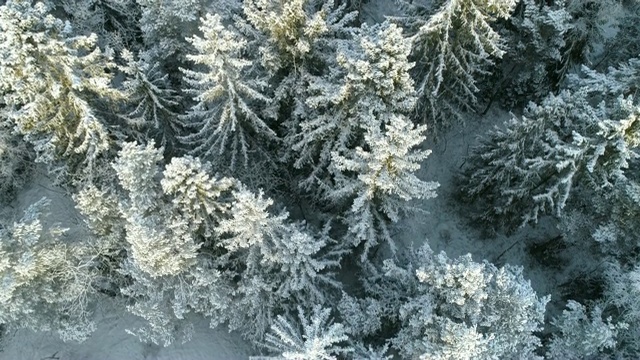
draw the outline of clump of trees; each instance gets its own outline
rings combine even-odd
[[[9,204],[36,166],[50,173],[75,202],[85,236],[78,238],[47,220],[48,199],[39,200],[23,213],[0,218],[0,325],[59,333],[64,340],[84,340],[96,328],[91,315],[103,296],[112,296],[145,324],[129,331],[143,341],[166,345],[191,337],[193,314],[210,319],[212,328],[224,324],[276,359],[369,359],[412,358],[455,359],[637,357],[640,306],[637,301],[639,185],[638,173],[640,61],[630,47],[638,42],[638,5],[610,1],[469,0],[397,1],[401,15],[377,24],[360,23],[362,2],[303,0],[188,1],[80,0],[51,1],[8,0],[0,9],[0,204]],[[439,184],[420,177],[419,169],[430,160],[424,141],[462,123],[471,125],[473,114],[493,104],[497,95],[507,100],[497,106],[520,106],[508,122],[485,135],[466,161],[458,189],[472,215],[497,231],[515,231],[544,217],[554,217],[564,239],[590,248],[606,269],[593,276],[603,290],[589,298],[567,299],[565,311],[545,320],[548,297],[536,294],[520,267],[434,253],[426,244],[415,250],[398,247],[392,230],[409,213],[422,212],[418,202],[436,197]],[[346,271],[352,274],[349,287],[344,284]]]

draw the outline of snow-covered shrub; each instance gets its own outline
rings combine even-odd
[[[274,352],[280,353],[280,356],[264,358],[266,359],[299,360],[314,360],[318,359],[331,360],[337,360],[340,355],[345,355],[352,352],[352,348],[346,346],[348,329],[339,323],[333,323],[330,318],[331,310],[318,305],[313,307],[313,311],[308,318],[301,307],[298,308],[298,322],[279,315],[271,326],[271,332],[266,335],[263,346]]]
[[[505,52],[504,42],[496,31],[491,27],[491,23],[500,18],[508,18],[516,3],[516,0],[439,0],[432,5],[432,9],[438,9],[433,13],[426,16],[422,12],[410,13],[405,22],[415,34],[411,38],[414,43],[413,51],[419,62],[417,66],[419,79],[417,88],[421,101],[424,123],[446,126],[452,122],[451,116],[461,121],[463,111],[474,110],[477,103],[478,81],[480,77],[489,73],[488,68],[494,64],[494,58],[501,58]],[[419,8],[410,8],[410,10],[419,10]]]
[[[96,275],[92,245],[64,237],[67,230],[56,226],[45,228],[41,220],[44,212],[50,203],[49,199],[44,198],[29,207],[22,218],[13,224],[4,224],[0,229],[0,279],[2,286],[0,293],[0,322],[11,329],[26,328],[36,331],[57,331],[63,340],[83,341],[95,328],[91,312],[94,289],[94,282]]]
[[[220,15],[207,15],[202,21],[200,28],[204,37],[195,36],[188,39],[198,53],[186,55],[188,59],[198,65],[204,65],[204,69],[200,71],[182,69],[185,81],[189,87],[186,91],[191,94],[196,102],[187,114],[182,117],[182,122],[186,129],[193,129],[189,134],[180,138],[181,143],[190,148],[191,154],[200,156],[223,167],[230,166],[232,170],[239,162],[248,167],[250,157],[262,152],[275,140],[276,134],[269,126],[258,108],[266,106],[270,101],[262,92],[267,87],[267,83],[261,79],[260,75],[254,72],[252,61],[246,59],[247,41],[236,31],[224,29]]]
[[[95,107],[99,99],[112,101],[121,98],[121,94],[111,87],[111,75],[106,70],[113,67],[108,56],[97,48],[95,36],[71,36],[69,23],[65,23],[49,14],[49,8],[42,2],[32,6],[30,1],[9,1],[0,8],[0,63],[0,94],[4,106],[0,108],[0,120],[5,121],[33,145],[38,155],[38,161],[50,163],[60,159],[67,160],[61,168],[82,169],[84,178],[92,178],[100,156],[109,151],[110,141],[109,134]],[[70,171],[69,175],[75,175],[75,171]]]

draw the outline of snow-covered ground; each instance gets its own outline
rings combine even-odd
[[[55,334],[47,333],[37,333],[27,330],[21,330],[3,340],[3,348],[0,354],[0,360],[44,360],[48,359],[67,360],[226,360],[247,359],[251,353],[249,345],[245,342],[235,333],[229,333],[223,328],[213,330],[209,328],[207,320],[203,319],[195,324],[193,339],[185,344],[177,343],[167,347],[141,343],[136,337],[126,333],[126,329],[137,326],[137,318],[125,312],[115,304],[105,301],[102,308],[96,314],[98,328],[89,339],[82,343],[64,342]]]

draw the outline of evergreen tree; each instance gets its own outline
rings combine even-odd
[[[365,139],[369,152],[357,147],[354,155],[344,157],[337,153],[332,154],[336,172],[335,179],[337,189],[326,195],[336,202],[347,196],[353,200],[345,221],[349,228],[349,235],[355,247],[364,241],[364,251],[361,258],[364,262],[370,249],[378,244],[378,238],[387,241],[394,253],[396,249],[387,227],[388,220],[394,223],[398,221],[400,212],[408,210],[406,202],[411,200],[432,198],[436,196],[435,189],[440,185],[434,182],[425,182],[416,177],[414,173],[420,168],[420,162],[428,157],[431,151],[412,150],[426,138],[421,134],[426,130],[424,126],[416,128],[403,117],[392,115],[390,121],[386,124],[384,134],[376,129],[368,129]]]
[[[424,121],[428,124],[438,124],[444,127],[452,122],[451,117],[462,120],[462,112],[474,110],[477,103],[478,81],[480,76],[488,75],[488,68],[494,64],[494,58],[501,58],[505,52],[504,42],[496,31],[491,27],[491,23],[500,18],[508,18],[515,5],[515,0],[440,0],[431,6],[437,10],[427,18],[414,6],[409,9],[417,12],[409,14],[405,22],[415,33],[412,37],[414,44],[414,53],[418,60],[419,79],[417,88],[420,98]]]
[[[97,277],[92,244],[79,242],[75,239],[64,238],[67,230],[57,226],[45,227],[43,223],[43,212],[51,202],[44,198],[28,207],[21,220],[12,224],[4,224],[0,230],[0,278],[2,282],[2,291],[0,297],[0,322],[11,329],[26,328],[36,331],[57,331],[63,340],[83,341],[97,327],[92,319],[91,308],[93,302],[94,282]]]
[[[4,106],[1,110],[0,118],[22,135],[34,146],[40,162],[51,163],[62,158],[66,159],[66,164],[62,165],[61,175],[74,175],[75,171],[67,172],[66,168],[83,169],[82,178],[94,178],[99,157],[109,150],[111,141],[109,132],[96,107],[98,100],[114,101],[121,98],[121,94],[111,87],[111,75],[105,70],[113,66],[108,56],[95,46],[96,37],[72,36],[69,24],[53,17],[44,3],[38,3],[33,6],[27,1],[9,1],[0,8],[0,51],[3,55],[0,59],[0,92]]]
[[[627,324],[611,324],[611,317],[607,317],[606,322],[602,320],[602,309],[596,305],[591,311],[589,317],[584,306],[574,301],[570,300],[567,305],[567,310],[564,310],[561,316],[553,320],[552,324],[559,329],[559,333],[553,337],[549,346],[549,350],[546,354],[548,358],[578,359],[582,359],[599,354],[606,349],[613,349],[616,345],[616,337],[619,331],[626,328]]]
[[[500,269],[487,262],[479,263],[473,262],[470,255],[451,260],[443,253],[436,255],[426,246],[411,254],[406,265],[397,265],[390,260],[386,260],[381,274],[368,277],[367,294],[381,302],[382,318],[396,324],[398,331],[390,339],[392,346],[405,358],[463,359],[484,358],[535,358],[535,351],[541,344],[534,332],[539,331],[544,320],[545,305],[549,300],[548,296],[539,300],[528,281],[524,280],[521,268],[506,266]]]
[[[571,16],[567,10],[565,0],[555,1],[551,5],[535,0],[523,0],[518,5],[509,20],[514,29],[506,31],[508,46],[511,50],[505,53],[501,66],[503,75],[500,79],[500,89],[495,89],[506,95],[508,105],[526,101],[538,101],[545,97],[550,91],[557,89],[562,79],[558,72],[562,62],[563,51],[566,45],[565,37],[571,28]]]
[[[363,135],[367,128],[380,128],[384,120],[394,113],[406,114],[412,110],[416,99],[412,81],[408,72],[412,65],[407,58],[410,51],[410,43],[402,37],[402,31],[394,25],[388,23],[370,28],[365,26],[356,39],[358,47],[354,49],[344,48],[336,59],[342,70],[321,79],[309,83],[309,97],[306,103],[314,110],[313,115],[299,124],[299,130],[290,132],[285,140],[295,152],[294,167],[303,169],[307,176],[301,180],[301,186],[308,190],[318,187],[318,183],[326,182],[333,152],[342,155],[350,154],[356,146],[364,146]]]
[[[579,183],[591,189],[610,187],[617,177],[622,176],[630,161],[637,156],[634,149],[637,145],[637,108],[630,99],[619,98],[608,108],[605,101],[595,108],[590,104],[585,90],[563,91],[558,96],[550,95],[539,105],[531,104],[521,120],[513,118],[503,130],[495,130],[484,143],[475,150],[471,158],[471,164],[467,170],[463,194],[471,200],[479,200],[483,219],[503,224],[510,228],[538,220],[542,214],[560,215],[574,186]]]
[[[279,315],[271,328],[272,332],[266,335],[264,346],[272,351],[281,353],[280,357],[271,357],[271,359],[296,360],[313,360],[318,359],[337,360],[339,355],[346,355],[354,350],[340,344],[348,341],[347,330],[341,323],[333,323],[329,320],[331,309],[323,309],[319,304],[313,308],[313,312],[308,319],[301,307],[298,308],[298,317],[300,325]]]
[[[138,26],[138,20],[140,16],[140,9],[134,0],[63,0],[59,2],[73,27],[74,34],[88,36],[94,33],[98,36],[98,45],[103,49],[108,47],[120,51],[126,48],[130,48],[137,47],[137,42],[140,35],[140,30]]]
[[[196,130],[181,138],[181,142],[191,148],[191,153],[216,162],[216,165],[235,167],[240,160],[244,167],[248,166],[251,153],[262,152],[268,147],[268,143],[275,140],[276,134],[266,123],[263,115],[255,110],[259,104],[263,106],[271,101],[260,92],[266,87],[266,83],[261,80],[256,73],[252,72],[252,62],[244,58],[246,51],[246,41],[238,34],[223,27],[219,15],[206,15],[200,28],[204,37],[193,36],[189,41],[199,53],[186,56],[196,64],[205,65],[205,70],[201,72],[183,69],[185,80],[190,87],[188,92],[193,95],[196,103],[183,119],[184,126]],[[249,82],[243,80],[251,74],[258,78]]]
[[[123,50],[122,57],[127,64],[120,69],[127,75],[127,79],[122,83],[129,107],[123,117],[128,127],[134,130],[132,136],[136,141],[142,141],[147,138],[155,139],[171,153],[171,149],[176,147],[176,136],[182,131],[178,125],[176,109],[180,100],[176,93],[171,87],[167,74],[163,73],[159,63],[152,60],[147,54],[143,54],[136,60],[133,54],[127,50]]]

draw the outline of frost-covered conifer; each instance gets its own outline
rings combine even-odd
[[[419,62],[417,67],[419,78],[417,90],[421,98],[424,121],[429,124],[447,125],[451,123],[451,116],[461,119],[463,111],[474,110],[477,103],[478,81],[479,77],[488,74],[488,67],[494,64],[494,58],[500,58],[505,52],[505,47],[498,33],[491,28],[491,23],[500,18],[508,18],[515,4],[515,0],[441,0],[432,6],[438,10],[427,18],[420,14],[409,14],[409,23],[413,28],[414,53]]]
[[[311,189],[315,186],[320,190],[319,197],[339,206],[351,206],[345,219],[350,230],[349,241],[355,246],[365,242],[362,260],[366,258],[369,249],[377,244],[379,239],[383,239],[393,245],[386,226],[387,220],[397,221],[400,210],[406,206],[405,202],[413,199],[434,197],[437,184],[424,182],[415,177],[414,172],[419,169],[419,162],[428,157],[429,151],[413,150],[426,138],[422,135],[426,127],[415,127],[406,116],[414,107],[416,98],[412,80],[409,75],[412,65],[407,59],[411,50],[409,41],[403,38],[401,29],[389,22],[371,28],[364,26],[362,35],[358,36],[359,47],[338,55],[338,60],[345,74],[345,79],[336,84],[326,80],[310,84],[310,91],[316,94],[308,99],[307,103],[318,110],[318,116],[300,123],[300,133],[295,139],[293,148],[298,158],[294,166],[304,168],[308,165],[308,178],[301,182],[301,186]]]
[[[558,69],[562,61],[562,52],[565,46],[565,37],[571,26],[571,16],[566,9],[565,0],[556,1],[551,5],[534,0],[524,0],[517,6],[516,10],[510,18],[510,23],[515,27],[506,34],[510,50],[505,53],[502,63],[502,70],[503,74],[500,91],[507,95],[509,104],[524,101],[537,101],[541,99],[558,86],[561,79],[558,73]]]
[[[589,316],[585,307],[577,302],[570,300],[567,305],[568,309],[563,311],[562,315],[552,321],[553,325],[558,328],[558,332],[554,336],[549,345],[547,355],[548,358],[559,358],[571,360],[584,359],[598,354],[607,349],[614,349],[617,343],[616,338],[619,332],[627,328],[627,324],[621,323],[613,324],[610,316],[603,321],[602,314],[602,309],[598,306],[593,307]]]
[[[177,70],[176,66],[184,62],[184,56],[191,50],[185,38],[196,33],[198,21],[205,12],[206,1],[202,0],[135,0],[140,7],[141,15],[139,23],[146,48],[152,60],[159,62],[168,69]]]
[[[257,109],[271,101],[260,92],[266,87],[266,83],[261,80],[260,75],[252,71],[252,62],[246,59],[246,42],[240,34],[224,28],[219,15],[208,15],[202,19],[201,29],[203,37],[195,36],[189,39],[197,52],[186,57],[196,64],[205,66],[202,71],[182,69],[187,83],[191,88],[186,91],[193,96],[196,103],[183,119],[183,125],[193,131],[180,139],[182,143],[191,147],[191,153],[213,161],[222,166],[234,168],[240,161],[246,168],[252,153],[264,151],[276,137],[275,132],[268,126],[263,115]],[[250,74],[252,80],[246,80]]]
[[[590,104],[586,91],[580,90],[574,92],[564,91],[557,96],[550,95],[540,105],[530,104],[522,119],[511,119],[504,129],[497,129],[474,151],[463,189],[465,196],[472,200],[479,200],[482,213],[481,218],[512,227],[535,221],[543,214],[559,215],[564,208],[573,187],[579,184],[593,190],[610,188],[615,180],[623,175],[631,160],[638,157],[634,149],[638,146],[638,107],[634,105],[631,98],[619,98],[613,103],[602,102],[596,108]]]
[[[331,163],[332,153],[343,155],[350,154],[356,146],[364,146],[363,135],[366,129],[380,128],[389,115],[394,113],[407,114],[412,110],[416,99],[412,80],[409,74],[412,65],[407,58],[411,50],[411,43],[403,38],[401,29],[394,25],[386,23],[382,25],[370,27],[364,26],[360,35],[356,37],[358,46],[353,49],[343,48],[337,56],[337,61],[341,69],[326,77],[316,79],[309,84],[309,97],[306,102],[313,110],[312,116],[301,121],[296,129],[288,134],[284,141],[292,147],[295,159],[294,166],[304,170],[306,177],[301,182],[301,186],[309,191],[316,187],[318,182],[326,181],[327,171]]]
[[[355,30],[349,25],[356,17],[355,12],[345,13],[346,4],[337,6],[334,1],[298,0],[286,2],[277,2],[261,0],[244,1],[244,12],[250,25],[254,30],[251,37],[259,39],[250,52],[259,52],[260,62],[268,72],[273,89],[271,106],[267,109],[271,116],[279,119],[285,138],[285,145],[282,150],[282,158],[294,162],[300,157],[290,149],[306,131],[299,126],[301,122],[312,119],[320,114],[309,107],[306,100],[311,95],[308,88],[312,83],[325,81],[326,78],[340,76],[337,72],[336,54],[342,46],[346,46]]]
[[[18,135],[12,134],[10,128],[0,126],[0,194],[3,194],[0,198],[0,204],[5,204],[12,200],[15,191],[19,190],[26,180],[26,175],[30,173],[32,169],[31,161],[32,163],[33,152],[22,139]]]
[[[333,165],[335,172],[335,189],[326,196],[339,203],[344,197],[354,198],[346,217],[346,222],[349,228],[351,241],[355,247],[364,242],[363,262],[371,248],[378,244],[378,238],[388,242],[395,253],[395,246],[387,228],[388,220],[395,223],[399,220],[400,213],[408,208],[407,202],[411,200],[432,198],[436,196],[435,189],[440,185],[434,182],[425,182],[416,177],[414,173],[420,168],[420,162],[427,158],[431,151],[414,150],[426,138],[421,134],[426,130],[425,126],[416,127],[403,116],[391,115],[383,133],[378,129],[368,129],[364,140],[369,151],[357,146],[353,155],[343,156],[336,152],[332,154]]]
[[[341,323],[333,323],[330,318],[331,310],[327,308],[323,309],[320,305],[316,305],[308,318],[302,308],[298,306],[298,322],[279,315],[271,326],[271,332],[266,335],[263,346],[274,352],[278,352],[281,356],[271,357],[267,359],[298,360],[314,360],[318,359],[331,360],[337,360],[340,355],[344,356],[352,352],[352,348],[345,346],[348,339],[348,330]]]
[[[524,280],[521,268],[508,266],[497,268],[488,262],[480,263],[473,262],[470,255],[451,260],[443,253],[436,255],[426,246],[413,254],[407,265],[396,265],[391,260],[386,261],[383,270],[384,274],[369,280],[368,295],[378,299],[388,311],[382,315],[389,321],[397,324],[399,330],[390,340],[393,347],[405,358],[464,359],[487,358],[535,358],[535,351],[540,345],[540,340],[534,334],[544,321],[544,309],[549,297],[539,299],[528,281]]]
[[[95,47],[96,36],[71,36],[69,24],[53,17],[44,3],[38,3],[32,6],[29,1],[8,1],[6,5],[0,6],[0,64],[0,94],[4,106],[0,110],[0,117],[35,146],[39,161],[49,163],[62,158],[66,159],[66,168],[83,167],[85,179],[92,177],[98,158],[110,148],[110,137],[104,122],[96,111],[96,102],[101,99],[106,100],[119,99],[122,95],[111,87],[111,75],[105,70],[112,66],[108,56]]]
[[[29,207],[20,221],[2,227],[0,231],[0,280],[2,284],[0,295],[0,322],[11,328],[27,328],[36,331],[57,331],[63,340],[83,341],[95,329],[90,310],[94,288],[94,282],[97,276],[91,245],[65,237],[66,230],[56,226],[45,228],[41,219],[50,201],[44,198]]]
[[[594,62],[598,61],[603,55],[602,48],[608,36],[607,33],[616,28],[623,16],[622,2],[614,0],[568,0],[565,2],[567,11],[572,16],[570,28],[565,37],[565,46],[563,50],[562,62],[559,68],[559,74],[562,78],[569,73],[574,66],[585,65],[591,66]]]
[[[175,138],[181,131],[177,122],[178,115],[175,111],[179,103],[179,98],[169,82],[167,74],[163,73],[159,63],[154,61],[147,54],[143,54],[136,60],[133,54],[127,50],[123,50],[122,57],[126,64],[120,68],[126,74],[127,78],[123,83],[126,99],[129,106],[126,113],[122,116],[129,127],[133,128],[133,137],[139,141],[144,140],[147,136],[158,141],[162,147],[175,148]]]
[[[269,213],[267,209],[272,203],[272,199],[264,199],[262,194],[254,194],[242,187],[232,193],[234,201],[226,219],[222,220],[216,230],[221,236],[221,245],[231,252],[231,265],[244,267],[236,292],[238,296],[234,318],[230,319],[230,328],[240,329],[246,336],[255,339],[260,339],[273,319],[276,309],[290,311],[293,304],[307,306],[326,302],[326,288],[340,286],[332,277],[330,270],[339,265],[338,259],[342,252],[330,249],[332,240],[326,235],[327,230],[317,235],[302,224],[286,222],[289,215],[285,212],[275,216]]]
[[[125,143],[113,166],[117,173],[120,184],[128,193],[128,199],[120,205],[120,210],[127,221],[126,230],[126,239],[131,248],[131,256],[139,268],[153,277],[179,274],[195,264],[195,260],[199,246],[195,240],[188,221],[177,214],[173,213],[160,201],[162,191],[156,180],[159,170],[157,163],[162,159],[161,149],[155,148],[153,141],[145,147],[132,143]]]
[[[311,7],[308,0],[274,1],[266,0],[244,0],[243,9],[247,19],[252,25],[266,35],[268,41],[260,49],[263,65],[273,71],[303,63],[304,59],[309,56],[315,41],[329,31],[326,20],[327,15],[326,9],[310,14]],[[331,8],[334,1],[329,1]]]
[[[171,196],[175,212],[180,213],[188,222],[191,227],[191,231],[201,233],[206,239],[213,235],[214,227],[228,210],[230,206],[230,197],[226,194],[236,183],[233,179],[227,178],[218,179],[209,175],[210,167],[208,163],[202,164],[199,158],[193,158],[189,156],[174,158],[164,169],[161,184],[164,194]]]
[[[129,48],[136,46],[136,39],[139,35],[138,19],[140,15],[140,9],[134,0],[63,0],[59,2],[72,24],[74,34],[86,36],[95,33],[98,37],[98,44],[102,49],[109,47],[118,51],[128,47]]]

